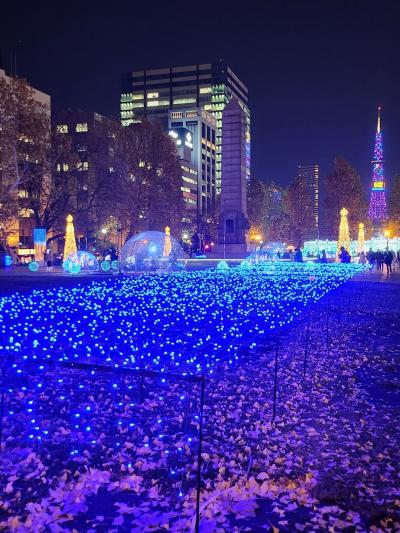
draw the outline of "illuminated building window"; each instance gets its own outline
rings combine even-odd
[[[124,102],[131,101],[131,99],[135,99],[135,98],[132,94],[128,93],[129,94],[121,94],[121,102]]]
[[[144,107],[144,103],[142,102],[137,102],[132,104],[132,108],[142,108]]]
[[[64,134],[68,133],[68,125],[66,124],[60,124],[56,126],[56,129],[57,133],[60,133]]]
[[[21,198],[28,198],[28,192],[24,189],[20,189],[18,192],[18,197]]]
[[[169,104],[169,100],[151,100],[147,102],[147,106],[150,107],[164,106],[168,106]]]
[[[201,87],[200,90],[200,94],[206,94],[211,93],[212,90],[211,87],[207,86],[209,87]]]
[[[77,123],[76,126],[76,132],[87,132],[88,130],[88,124],[86,123]]]
[[[34,212],[32,209],[24,208],[22,209],[21,209],[19,213],[21,217],[25,218],[29,218]]]
[[[171,118],[174,119],[181,118],[183,117],[183,113],[181,112],[172,112],[171,114]]]
[[[174,99],[173,102],[174,105],[187,104],[196,103],[196,99],[194,98],[176,98],[178,99]]]
[[[77,164],[77,170],[80,171],[87,171],[89,167],[89,163],[86,161]]]
[[[56,166],[58,172],[62,172],[60,171],[67,172],[69,169],[69,165],[66,163],[59,164],[61,163],[57,164],[57,168]]]
[[[197,182],[193,179],[185,176],[182,176],[183,181],[187,182],[185,183],[190,183],[195,185],[196,183]]]
[[[157,92],[149,92],[148,91],[147,96],[148,99],[157,98],[159,97],[159,93]]]
[[[142,94],[136,94],[132,95],[132,100],[143,100],[144,98],[144,94],[140,93]]]

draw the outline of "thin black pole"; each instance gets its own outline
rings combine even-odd
[[[307,367],[308,348],[309,342],[310,320],[311,316],[311,303],[309,300],[308,309],[307,327],[306,330],[305,348],[304,359],[304,364],[303,375],[305,378]]]
[[[196,505],[196,517],[195,532],[199,533],[200,519],[200,495],[201,473],[202,450],[203,434],[203,418],[204,402],[204,398],[205,382],[204,375],[202,375],[201,387],[200,408],[200,415],[199,438],[198,454],[197,477],[197,482]]]
[[[144,374],[140,373],[140,403],[143,403],[144,399],[144,388],[143,379],[143,375]]]
[[[0,453],[1,455],[2,446],[3,424],[4,413],[5,401],[6,373],[6,368],[5,363],[2,369],[1,397],[0,404]]]
[[[276,411],[277,389],[278,377],[278,359],[279,341],[277,337],[276,343],[275,358],[274,377],[274,381],[273,402],[273,415],[272,420],[275,421]]]
[[[326,317],[326,343],[327,355],[329,355],[329,297],[327,298]]]

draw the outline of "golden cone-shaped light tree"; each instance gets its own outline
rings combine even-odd
[[[71,253],[76,253],[77,251],[73,221],[73,217],[69,214],[67,217],[66,234],[65,239],[65,243],[63,257],[63,261],[65,262]]]
[[[357,250],[358,253],[365,252],[365,240],[364,225],[363,223],[359,223],[358,237],[358,241]]]
[[[341,247],[344,247],[350,254],[350,238],[348,220],[348,211],[346,208],[342,208],[340,212],[341,218],[340,217],[339,234],[337,244],[337,260],[339,257]]]
[[[170,233],[170,228],[171,227],[167,226],[165,228],[165,236],[164,245],[163,256],[168,258],[171,252],[172,248]]]

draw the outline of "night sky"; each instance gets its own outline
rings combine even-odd
[[[376,109],[379,104],[383,107],[384,152],[387,179],[400,170],[400,7],[397,1],[281,1],[238,2],[240,7],[233,7],[233,2],[165,1],[132,1],[95,2],[91,0],[37,2],[7,2],[1,13],[0,49],[3,53],[3,65],[9,70],[9,51],[17,51],[17,74],[28,79],[33,86],[50,94],[55,108],[74,107],[117,116],[121,75],[125,72],[146,68],[211,62],[223,57],[249,89],[252,118],[252,171],[255,176],[286,184],[294,177],[299,162],[320,162],[323,176],[330,170],[334,155],[341,154],[359,171],[366,186],[370,179],[370,167],[376,123]]]

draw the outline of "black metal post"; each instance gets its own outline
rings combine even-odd
[[[5,363],[2,369],[1,395],[0,404],[0,453],[1,455],[2,446],[3,424],[4,412],[5,402],[5,398],[6,376],[6,368]]]
[[[144,388],[143,379],[143,375],[144,374],[140,373],[140,403],[143,403],[144,399]]]
[[[326,317],[326,345],[327,355],[329,355],[329,298],[327,298]]]
[[[273,402],[273,415],[272,419],[274,422],[276,415],[276,408],[277,392],[278,364],[278,359],[279,341],[277,337],[276,343],[275,358],[274,377],[274,381]]]
[[[305,348],[304,357],[304,362],[303,377],[305,377],[307,368],[308,347],[309,343],[310,320],[311,316],[311,303],[309,300],[308,309],[307,327],[306,330]]]
[[[196,509],[196,515],[195,532],[199,533],[200,519],[200,502],[201,468],[202,456],[203,428],[204,397],[205,383],[204,375],[202,375],[201,386],[200,409],[200,414],[199,437],[198,455],[197,476]]]

